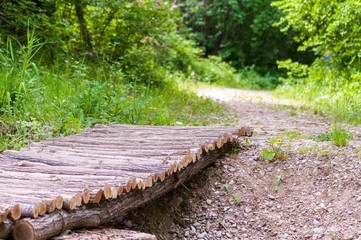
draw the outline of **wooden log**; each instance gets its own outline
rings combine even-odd
[[[29,204],[21,204],[21,217],[25,218],[28,217],[33,218],[37,218],[39,215],[39,211],[38,206],[33,205]]]
[[[23,199],[12,200],[11,198],[2,198],[2,202],[7,202],[8,209],[9,209],[8,213],[10,214],[10,209],[14,209],[14,213],[16,221],[17,216],[19,213],[19,209],[21,213],[19,217],[34,217],[34,218],[38,217],[41,207],[41,212],[44,216],[44,210],[46,213],[46,205],[44,201],[36,200],[38,201],[27,201]],[[16,200],[16,204],[14,203]],[[17,208],[19,207],[20,209]]]
[[[82,204],[88,204],[90,200],[90,190],[88,188],[84,188],[86,189],[83,189],[81,196],[82,194]]]
[[[52,201],[45,201],[46,205],[46,211],[47,213],[51,213],[55,211],[56,207],[56,203],[55,200],[50,200]]]
[[[118,196],[122,195],[122,194],[124,191],[124,186],[119,186],[118,191]]]
[[[39,215],[40,216],[44,216],[46,212],[47,208],[46,203],[44,201],[40,201],[38,205]]]
[[[166,178],[163,182],[159,182],[150,188],[147,188],[143,191],[133,191],[113,201],[103,201],[97,206],[78,208],[71,212],[65,211],[54,212],[41,218],[33,219],[28,218],[17,221],[13,231],[13,235],[14,239],[24,239],[23,236],[29,236],[29,239],[47,239],[55,236],[61,233],[62,231],[76,228],[93,227],[106,223],[112,220],[113,218],[123,216],[128,212],[148,202],[161,196],[165,193],[182,184],[195,174],[199,173],[202,169],[211,164],[217,159],[224,155],[225,152],[230,152],[232,148],[232,144],[228,144],[223,148],[208,154],[204,155],[203,159],[194,163],[180,172],[177,173],[177,177],[172,177]]]
[[[10,237],[14,224],[14,222],[9,220],[5,220],[4,222],[0,223],[0,239],[6,239]]]
[[[3,202],[0,206],[0,223],[4,222],[7,219],[9,212],[10,205],[9,204],[5,204]]]
[[[112,193],[111,188],[107,183],[104,187],[103,185],[102,191],[103,189],[103,197],[108,200],[109,199],[112,197]]]
[[[70,210],[74,210],[79,204],[79,195],[81,194],[76,194],[72,196],[67,196],[62,198],[64,199],[63,205],[63,209]],[[80,201],[81,203],[81,200]]]
[[[99,204],[102,198],[103,194],[103,190],[101,189],[97,190],[91,190],[90,193],[90,198],[89,203],[95,204]]]
[[[166,177],[166,173],[164,172],[162,172],[159,176],[160,181],[163,182],[164,181]]]
[[[20,204],[16,204],[10,207],[9,216],[11,220],[15,221],[19,219],[20,219],[21,215],[21,209]]]
[[[127,193],[129,193],[132,187],[131,188],[132,184],[132,182],[130,179],[126,184],[125,189]]]
[[[116,199],[118,197],[119,187],[111,187],[111,199]]]

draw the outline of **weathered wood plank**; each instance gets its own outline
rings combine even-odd
[[[52,216],[62,214],[69,214],[70,219],[74,217],[75,212],[86,209],[93,209],[95,205],[106,207],[103,200],[110,202],[127,199],[129,195],[135,197],[134,192],[150,192],[157,197],[157,191],[164,192],[160,186],[169,186],[169,179],[173,179],[173,185],[177,185],[174,181],[180,174],[193,168],[206,157],[229,148],[230,145],[238,143],[238,136],[249,133],[244,129],[239,131],[233,127],[214,126],[200,127],[162,127],[123,125],[98,125],[77,135],[44,140],[20,151],[8,151],[0,157],[0,222],[7,222],[10,210],[18,203],[21,209],[22,217],[30,217],[35,218],[39,215]],[[125,205],[119,204],[127,209],[117,211],[127,211],[134,205],[130,202],[130,208]],[[83,227],[82,222],[90,221],[77,219],[81,222],[79,226]],[[62,208],[66,210],[57,211]]]
[[[155,184],[152,188],[148,188],[143,191],[134,191],[121,197],[117,200],[101,202],[99,205],[91,206],[90,205],[85,208],[80,208],[71,212],[63,211],[53,213],[41,218],[33,219],[29,218],[23,219],[17,222],[14,228],[14,239],[23,239],[17,234],[20,233],[23,235],[29,236],[29,239],[47,239],[60,234],[62,231],[84,227],[93,228],[106,223],[117,217],[123,216],[128,212],[141,206],[146,203],[159,197],[169,191],[180,185],[199,172],[204,168],[210,165],[217,159],[221,157],[233,147],[230,143],[225,148],[203,156],[202,161],[198,161],[177,174],[165,179],[162,183]],[[47,227],[51,224],[51,228]]]

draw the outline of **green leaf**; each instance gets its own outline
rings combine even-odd
[[[263,158],[264,158],[269,161],[275,160],[274,159],[274,158],[276,155],[276,153],[272,151],[267,150],[269,149],[264,148],[262,151],[262,154]]]
[[[281,178],[281,176],[278,176],[276,182],[275,186],[275,190],[278,190],[280,184]]]

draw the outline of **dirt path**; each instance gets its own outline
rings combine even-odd
[[[239,115],[239,124],[254,127],[255,134],[245,145],[243,150],[237,155],[231,155],[217,162],[215,166],[196,176],[191,182],[177,190],[118,221],[115,225],[150,232],[156,234],[159,239],[361,239],[361,162],[359,156],[361,152],[359,127],[349,127],[354,136],[346,147],[337,147],[329,141],[315,141],[314,136],[330,131],[330,125],[325,119],[303,110],[301,106],[289,101],[281,101],[273,98],[269,92],[249,91],[217,88],[200,90],[200,95],[217,99],[227,105]],[[269,147],[268,142],[275,138],[281,138],[284,143],[282,149],[287,155],[286,160],[282,161],[269,162],[263,159],[261,153],[263,148]]]
[[[251,146],[246,152],[242,152],[235,158],[222,163],[229,167],[223,166],[224,173],[222,178],[240,198],[239,206],[235,208],[240,212],[234,218],[238,227],[230,230],[233,236],[242,239],[301,239],[305,238],[318,239],[361,239],[361,162],[359,157],[360,145],[360,134],[356,127],[349,129],[355,135],[347,147],[337,147],[328,142],[313,141],[311,137],[331,130],[328,122],[308,112],[302,112],[295,103],[284,101],[276,101],[269,93],[226,89],[207,89],[199,92],[200,95],[218,98],[238,113],[240,124],[255,127],[255,136],[250,140]],[[262,159],[260,152],[267,144],[269,140],[276,137],[281,137],[285,143],[285,149],[288,153],[287,160],[270,163]],[[282,178],[278,190],[275,190],[278,177]]]

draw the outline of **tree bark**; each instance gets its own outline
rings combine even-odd
[[[75,9],[81,32],[82,37],[85,45],[87,49],[90,53],[91,55],[93,54],[93,50],[92,39],[90,32],[89,32],[87,27],[87,23],[84,16],[84,10],[85,6],[83,5],[81,0],[74,0],[73,3],[75,7]]]

